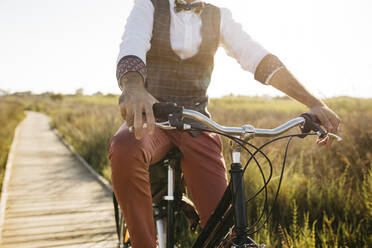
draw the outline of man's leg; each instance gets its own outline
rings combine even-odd
[[[205,132],[203,132],[195,137],[190,136],[188,133],[183,133],[181,138],[176,140],[172,140],[176,146],[177,145],[183,154],[181,165],[187,187],[191,194],[192,199],[198,211],[201,221],[203,227],[218,204],[228,184],[225,164],[222,152],[222,146],[220,138],[217,134]]]
[[[158,161],[165,156],[171,147],[171,144],[167,135],[161,130],[156,128],[154,134],[151,136],[145,134],[141,140],[136,140],[133,133],[129,133],[127,126],[123,124],[118,131],[110,141],[110,154],[111,168],[112,172],[111,177],[114,191],[124,215],[125,220],[128,226],[131,239],[131,243],[134,248],[154,248],[156,244],[155,228],[153,219],[152,200],[150,188],[148,166]]]

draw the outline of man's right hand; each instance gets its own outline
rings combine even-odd
[[[128,127],[134,126],[135,134],[136,139],[142,139],[143,119],[143,114],[145,114],[146,118],[148,132],[150,135],[153,134],[155,127],[155,119],[153,113],[152,107],[154,103],[158,102],[152,95],[148,93],[144,86],[143,78],[139,73],[135,72],[127,72],[121,79],[121,83],[123,86],[123,91],[119,99],[119,103],[122,117],[126,122]]]

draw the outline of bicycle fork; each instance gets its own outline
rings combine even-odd
[[[174,166],[171,162],[166,160],[164,165],[168,167],[168,180],[167,195],[163,197],[167,202],[167,214],[166,218],[161,218],[156,220],[156,226],[158,237],[158,248],[174,248],[174,191]],[[160,210],[155,210],[158,211]]]
[[[232,161],[230,173],[231,177],[231,181],[232,203],[235,219],[234,218],[236,236],[233,241],[233,245],[232,248],[240,248],[257,247],[256,243],[245,234],[248,228],[246,211],[245,200],[244,186],[243,170],[242,165],[240,160],[240,156],[241,148],[236,145],[238,144],[232,144]]]
[[[160,219],[156,219],[155,225],[156,223],[156,229],[158,237],[158,247],[161,248],[167,248],[165,247],[166,241],[166,222],[165,218],[158,218]],[[155,209],[155,215],[159,214],[159,209]]]

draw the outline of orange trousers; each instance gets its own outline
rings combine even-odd
[[[152,201],[148,171],[149,165],[157,162],[162,159],[173,146],[177,146],[183,155],[181,162],[181,168],[183,172],[186,184],[200,217],[202,226],[204,225],[214,210],[222,196],[227,186],[226,168],[222,153],[222,144],[219,136],[213,133],[203,132],[194,137],[186,132],[164,130],[157,128],[152,136],[146,134],[146,129],[141,140],[135,139],[134,134],[129,132],[128,128],[124,123],[110,141],[110,158],[112,174],[112,185],[127,224],[133,248],[152,248],[156,247],[156,231],[153,216]]]

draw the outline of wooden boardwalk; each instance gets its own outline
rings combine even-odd
[[[5,215],[2,212],[3,224],[0,228],[0,248],[6,248],[81,248],[116,247],[117,242],[113,209],[112,205],[111,192],[101,184],[63,144],[53,131],[48,127],[49,118],[41,113],[28,112],[26,118],[19,128],[19,133],[13,155],[10,179],[7,185]]]

